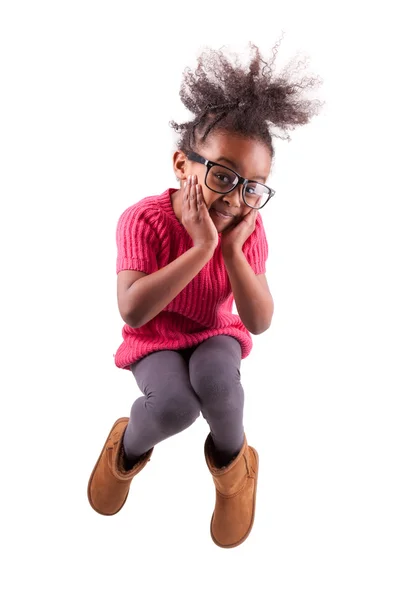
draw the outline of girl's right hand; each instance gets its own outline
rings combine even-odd
[[[210,216],[205,202],[203,196],[201,185],[197,183],[197,175],[192,175],[187,178],[183,192],[182,211],[182,223],[185,228],[191,237],[195,246],[215,249],[218,244],[218,232]]]

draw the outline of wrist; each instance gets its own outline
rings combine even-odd
[[[193,248],[200,248],[204,250],[209,250],[207,251],[213,252],[218,245],[218,240],[214,241],[200,242],[193,242]]]
[[[231,244],[226,246],[222,245],[222,254],[224,259],[233,259],[243,254],[242,247],[238,245],[233,245]]]
[[[213,255],[218,244],[208,242],[204,243],[195,243],[192,247],[200,251],[205,254],[208,254]]]

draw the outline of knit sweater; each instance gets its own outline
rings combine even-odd
[[[242,359],[248,356],[253,346],[251,336],[238,315],[232,313],[233,294],[221,249],[221,233],[219,233],[219,242],[212,258],[178,295],[155,317],[137,329],[125,324],[122,330],[123,341],[114,356],[115,366],[128,370],[130,365],[152,352],[163,350],[176,350],[194,346],[213,336],[228,335],[237,339],[241,345]],[[170,188],[161,194],[144,198],[125,210],[119,218],[116,231],[117,255],[116,272],[123,270],[136,270],[150,274],[166,266],[193,246],[191,237],[175,215],[171,196],[177,189]],[[255,229],[243,245],[243,253],[256,274],[265,273],[265,265],[268,255],[268,245],[260,212],[258,212]]]

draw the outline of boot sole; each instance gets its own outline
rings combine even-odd
[[[211,537],[214,543],[221,548],[234,548],[242,544],[249,536],[253,527],[255,516],[256,505],[257,489],[258,478],[259,466],[259,457],[257,451],[253,448],[249,447],[249,451],[252,452],[255,458],[257,467],[256,472],[254,492],[253,505],[252,517],[250,525],[248,530],[244,536],[238,541],[232,544],[228,545],[223,545],[217,541],[213,535],[212,531],[212,527],[214,518],[214,512],[211,520],[210,529]]]
[[[94,505],[91,498],[90,490],[93,478],[99,463],[105,451],[106,446],[109,439],[116,425],[123,421],[123,422],[127,422],[127,417],[123,418],[119,418],[113,425],[109,433],[103,446],[102,450],[90,476],[87,488],[87,494],[89,502],[92,508],[99,514],[106,516],[112,516],[118,513],[123,507],[126,501],[129,494],[129,490],[122,505],[116,512],[112,513],[105,513],[98,510]]]

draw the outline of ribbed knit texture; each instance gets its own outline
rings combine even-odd
[[[249,355],[253,344],[251,336],[238,315],[232,313],[234,297],[221,252],[221,234],[219,234],[219,243],[212,258],[197,275],[164,310],[142,327],[134,329],[125,324],[122,330],[123,341],[114,356],[116,366],[128,370],[130,365],[152,352],[162,350],[173,350],[194,346],[213,336],[223,334],[235,337],[241,344],[243,360]],[[177,189],[170,188],[160,195],[146,197],[125,210],[119,218],[116,231],[117,253],[116,272],[128,269],[137,270],[150,274],[166,266],[193,246],[193,241],[174,213],[171,196]],[[243,245],[243,253],[256,274],[265,273],[265,265],[268,255],[268,245],[260,212],[258,212],[255,230]]]

